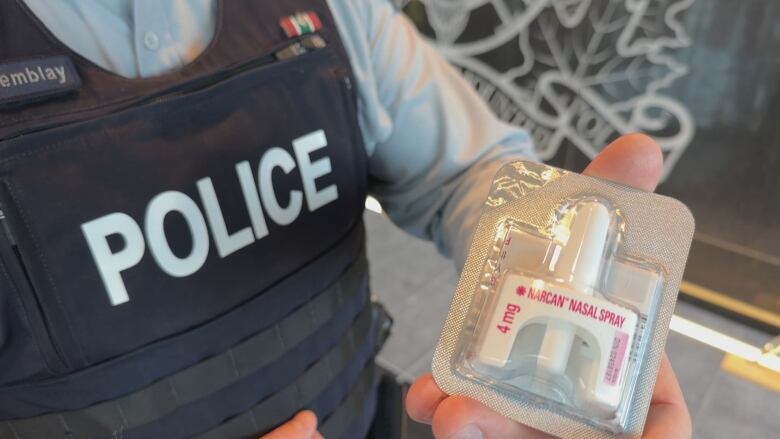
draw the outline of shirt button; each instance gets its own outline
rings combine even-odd
[[[155,32],[149,31],[144,34],[144,44],[148,50],[157,50],[159,47],[159,37]]]

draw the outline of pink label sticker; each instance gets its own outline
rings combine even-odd
[[[604,380],[605,384],[613,386],[617,385],[620,377],[620,373],[625,357],[628,338],[628,334],[621,331],[617,331],[613,340]]]

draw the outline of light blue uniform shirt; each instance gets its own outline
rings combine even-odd
[[[532,157],[532,143],[527,133],[498,120],[472,88],[417,32],[413,24],[387,0],[328,0],[351,61],[359,94],[359,120],[369,158],[370,190],[394,222],[413,234],[435,241],[442,253],[453,256],[459,268],[465,260],[472,229],[475,225],[495,172],[502,163],[522,157]],[[218,3],[214,0],[24,0],[53,35],[73,50],[101,67],[127,77],[145,77],[157,75],[179,68],[196,58],[208,45],[215,31]]]

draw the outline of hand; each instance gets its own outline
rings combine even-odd
[[[427,374],[419,378],[411,387],[406,398],[406,407],[410,417],[420,422],[432,424],[434,436],[438,439],[532,439],[553,438],[551,436],[503,417],[480,403],[465,397],[445,395],[437,386],[431,375]],[[653,191],[658,183],[662,170],[662,157],[659,146],[649,137],[637,133],[621,137],[604,149],[587,167],[583,174],[614,181],[648,191]],[[662,360],[643,435],[643,439],[689,439],[692,433],[690,416],[677,380],[667,356],[664,354]]]
[[[308,410],[300,412],[290,420],[276,429],[260,438],[261,439],[323,439],[323,436],[316,430],[317,424],[317,419],[315,414]]]

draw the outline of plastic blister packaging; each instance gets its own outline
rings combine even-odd
[[[520,422],[564,438],[637,437],[641,434],[694,228],[689,209],[675,200],[536,163],[520,161],[504,166],[496,176],[471,244],[470,251],[433,361],[434,379],[447,393],[467,395]]]

